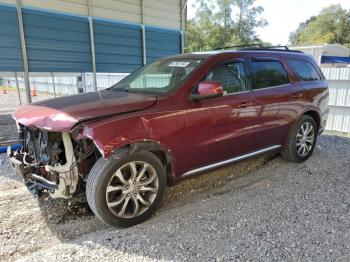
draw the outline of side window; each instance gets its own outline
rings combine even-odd
[[[315,69],[313,65],[306,61],[293,59],[287,59],[288,63],[292,69],[297,75],[300,80],[305,81],[316,81],[321,79],[319,75]]]
[[[207,81],[216,81],[220,82],[224,90],[225,94],[229,94],[244,91],[246,90],[246,81],[244,63],[243,61],[235,61],[220,65],[212,69],[207,75],[204,80]]]
[[[257,89],[270,87],[282,85],[289,83],[287,72],[279,61],[256,61],[252,60],[252,81],[253,89]]]

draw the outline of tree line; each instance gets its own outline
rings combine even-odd
[[[306,21],[300,24],[297,30],[291,33],[289,40],[292,45],[307,45],[326,44],[324,43],[333,44],[338,44],[345,45],[350,47],[350,10],[343,9],[340,4],[336,5],[332,5],[323,9],[318,16],[311,17]]]
[[[261,17],[264,11],[263,7],[255,4],[255,0],[196,0],[196,10],[195,17],[187,21],[187,27],[185,41],[185,52],[212,50],[218,48],[229,46],[248,44],[261,44],[267,46],[272,44],[264,42],[256,35],[256,29],[267,26],[267,21]],[[350,10],[343,9],[340,5],[331,5],[321,11],[319,15],[311,17],[306,21],[300,24],[296,31],[291,33],[288,44],[293,45],[299,45],[330,44],[337,43],[350,46]]]
[[[196,51],[211,50],[220,47],[261,42],[261,41],[257,36],[255,30],[260,27],[267,25],[267,21],[259,17],[265,10],[260,6],[254,6],[255,0],[196,0],[196,10],[195,17],[192,19],[187,21],[187,25],[185,47],[187,52]]]

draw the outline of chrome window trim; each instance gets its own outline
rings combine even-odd
[[[282,87],[289,86],[293,84],[292,82],[286,84],[275,86],[266,87],[264,88],[252,89],[253,92],[256,91],[270,89]]]
[[[241,92],[236,92],[228,94],[226,94],[222,96],[211,98],[200,99],[202,100],[200,101],[207,101],[207,100],[209,101],[217,99],[220,100],[218,99],[223,99],[231,96],[238,95],[251,92],[253,91],[249,89],[250,90],[239,91]]]
[[[251,90],[243,90],[245,91],[241,91],[227,94],[222,96],[223,97],[225,97],[239,94],[251,92]]]

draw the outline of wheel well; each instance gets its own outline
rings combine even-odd
[[[130,154],[136,152],[147,151],[152,153],[159,158],[159,159],[165,168],[167,177],[167,182],[169,183],[172,178],[173,169],[173,165],[171,155],[158,143],[151,141],[144,141],[142,142],[138,142],[126,145],[122,147],[117,149],[112,155],[111,158],[119,157],[124,154]]]
[[[311,117],[315,120],[317,127],[318,130],[320,127],[320,117],[318,113],[315,111],[311,110],[306,112],[305,111],[304,115],[307,115]]]

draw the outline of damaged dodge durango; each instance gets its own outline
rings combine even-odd
[[[22,146],[19,150],[8,149],[8,155],[15,171],[22,177],[27,188],[38,198],[57,198],[72,199],[84,191],[90,208],[99,219],[112,226],[127,227],[143,222],[153,214],[161,202],[167,186],[172,186],[182,180],[216,168],[265,153],[280,153],[284,159],[294,162],[306,161],[313,152],[318,135],[322,132],[326,124],[328,113],[328,89],[322,72],[310,55],[287,49],[255,48],[245,48],[237,50],[225,50],[177,55],[160,59],[139,69],[108,89],[94,92],[42,101],[20,107],[12,116],[16,121]]]

